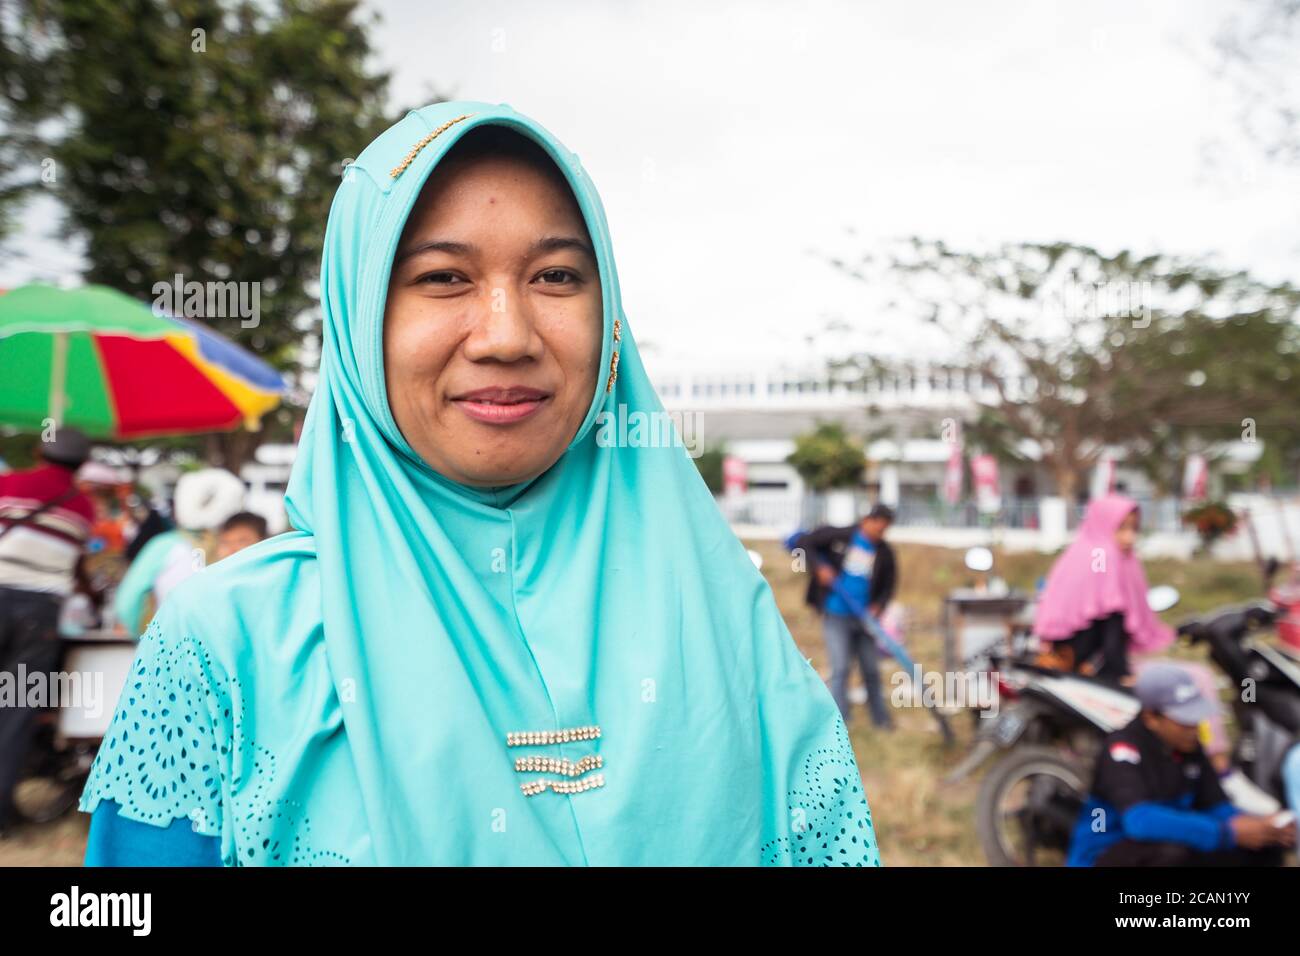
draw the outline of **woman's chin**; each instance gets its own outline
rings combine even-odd
[[[535,461],[531,460],[536,449],[530,447],[526,452],[510,455],[497,454],[485,460],[484,456],[477,456],[470,462],[460,463],[452,470],[456,472],[454,479],[460,483],[481,488],[505,487],[527,481],[543,473],[553,462]]]

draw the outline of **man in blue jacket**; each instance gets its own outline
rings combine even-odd
[[[1109,866],[1280,865],[1285,848],[1295,845],[1296,824],[1283,818],[1254,816],[1240,812],[1227,799],[1199,740],[1199,724],[1213,713],[1212,702],[1202,696],[1191,676],[1178,665],[1159,663],[1143,669],[1134,688],[1142,709],[1131,723],[1106,737],[1098,758],[1094,781],[1074,832],[1067,864],[1073,866]]]
[[[847,684],[854,661],[860,665],[871,717],[876,728],[892,729],[892,719],[886,704],[879,671],[880,651],[860,618],[863,608],[878,619],[891,599],[897,582],[896,561],[885,535],[895,516],[892,508],[877,503],[857,524],[843,527],[823,526],[798,537],[792,546],[804,549],[812,564],[805,602],[823,612],[823,633],[832,667],[830,689],[846,724],[852,723]]]

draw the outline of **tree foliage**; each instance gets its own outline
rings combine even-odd
[[[1206,261],[1162,255],[1105,254],[1084,245],[1012,243],[988,252],[956,251],[940,241],[912,239],[852,264],[832,259],[834,266],[864,281],[895,281],[904,289],[901,317],[932,324],[948,341],[948,363],[992,395],[979,411],[979,430],[1002,448],[1014,447],[1013,438],[1036,442],[1063,495],[1070,496],[1108,446],[1122,446],[1161,484],[1169,488],[1183,457],[1217,442],[1243,438],[1273,443],[1293,461],[1300,446],[1295,410],[1300,399],[1300,290],[1290,284],[1270,285],[1240,271],[1226,271]],[[863,358],[865,374],[879,374],[881,361]]]
[[[704,450],[693,459],[700,474],[709,490],[716,495],[721,493],[724,489],[724,468],[723,464],[726,453],[723,447],[712,447]]]
[[[795,450],[786,459],[814,492],[857,485],[864,465],[864,450],[862,445],[848,436],[842,425],[835,423],[821,423],[811,432],[797,437]]]
[[[1300,0],[1250,0],[1228,6],[1229,12],[1212,40],[1218,55],[1217,72],[1230,83],[1236,94],[1239,129],[1247,141],[1256,146],[1264,157],[1279,164],[1300,165]]]
[[[175,281],[256,283],[261,321],[252,328],[241,315],[201,315],[199,319],[291,374],[302,366],[304,338],[314,337],[320,319],[314,313],[325,223],[344,163],[386,126],[387,75],[371,71],[372,48],[357,0],[17,0],[0,15],[0,77],[6,172],[0,183],[0,200],[11,204],[40,190],[50,190],[65,211],[64,234],[84,241],[88,264],[83,278],[153,302],[155,283]]]

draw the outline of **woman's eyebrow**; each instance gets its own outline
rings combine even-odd
[[[394,265],[414,255],[432,251],[444,252],[453,255],[469,256],[478,252],[478,247],[472,244],[448,240],[426,240],[414,244],[398,252],[394,260]],[[552,236],[541,238],[532,244],[527,254],[530,258],[540,253],[552,252],[568,249],[574,249],[586,255],[595,263],[596,259],[594,251],[587,241],[574,236]]]
[[[574,249],[586,255],[594,262],[596,258],[595,253],[588,242],[580,238],[569,236],[558,236],[554,237],[545,237],[534,243],[530,250],[530,256],[538,253],[560,251],[566,249]]]

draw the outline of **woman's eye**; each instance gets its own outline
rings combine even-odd
[[[441,285],[450,285],[459,280],[459,277],[452,273],[448,272],[434,272],[423,275],[416,282],[423,283]]]
[[[572,272],[566,269],[553,269],[547,270],[539,274],[538,279],[542,280],[545,284],[558,284],[570,281],[576,281],[578,277]]]

